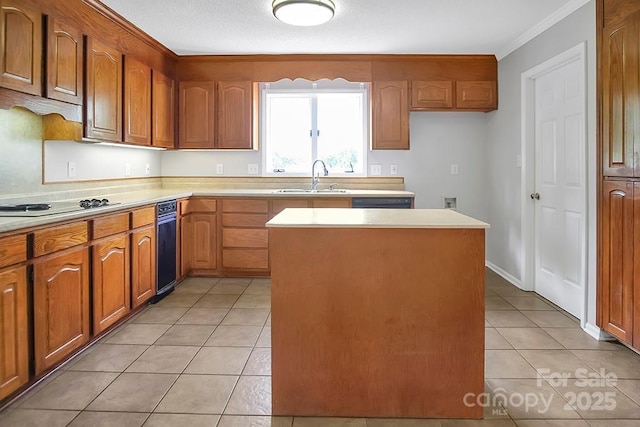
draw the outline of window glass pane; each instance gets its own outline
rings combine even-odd
[[[363,119],[363,93],[331,93],[331,94],[317,94],[318,128],[319,134],[317,150],[318,158],[323,159],[331,173],[344,173],[351,170],[355,173],[363,173],[363,165],[364,128]]]
[[[310,171],[312,153],[310,132],[312,128],[311,119],[311,102],[308,96],[268,94],[267,99],[268,110],[266,120],[267,141],[266,145],[267,155],[267,171],[272,172],[276,169],[284,169],[286,173],[304,173]]]

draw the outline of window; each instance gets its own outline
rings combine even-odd
[[[322,81],[317,83],[294,81],[286,81],[277,83],[262,85],[262,135],[264,159],[263,168],[265,175],[309,175],[313,161],[317,159],[323,159],[331,176],[364,175],[366,170],[366,158],[368,135],[368,87],[364,84],[341,81]]]

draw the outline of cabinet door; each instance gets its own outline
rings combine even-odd
[[[217,233],[216,214],[211,214],[199,213],[191,215],[191,226],[192,254],[191,267],[194,269],[207,269],[212,270],[217,268]]]
[[[35,372],[38,376],[62,360],[71,353],[88,342],[90,333],[89,308],[89,248],[80,248],[75,250],[34,263],[34,334]]]
[[[28,365],[29,359],[28,335],[26,267],[19,267],[7,270],[0,274],[0,389],[0,399],[4,398],[29,381]]]
[[[26,6],[22,0],[0,0],[0,48],[2,52],[0,56],[0,86],[11,89],[35,95],[42,96],[42,16],[39,10]]]
[[[152,145],[165,148],[174,148],[175,136],[175,85],[173,80],[156,71],[153,71],[152,92]]]
[[[214,119],[215,121],[214,96],[214,82],[181,82],[179,93],[179,148],[187,148],[200,149],[215,148]]]
[[[253,148],[252,127],[253,123],[252,118],[252,82],[247,81],[243,82],[218,82],[217,105],[218,118],[217,127],[218,131],[217,148],[242,149],[249,149]]]
[[[484,111],[490,111],[497,109],[497,86],[495,81],[458,81],[456,84],[456,109]]]
[[[373,134],[372,149],[398,149],[409,150],[409,112],[408,85],[406,81],[388,81],[386,82],[373,82],[373,94],[372,98],[373,118],[372,128]]]
[[[602,244],[601,253],[602,259],[601,296],[600,300],[602,316],[603,329],[626,343],[632,343],[633,321],[633,291],[634,221],[633,182],[605,181],[603,185],[602,214]]]
[[[85,112],[85,137],[118,142],[122,142],[122,56],[120,52],[92,38],[87,38],[86,75]]]
[[[125,57],[124,86],[124,141],[128,143],[143,145],[151,145],[151,68],[133,59]]]
[[[187,215],[179,218],[179,232],[180,252],[179,250],[180,258],[179,268],[180,270],[178,276],[181,278],[189,275],[192,269],[193,249],[193,238],[192,215]]]
[[[83,56],[83,39],[82,32],[77,28],[67,24],[49,15],[48,19],[47,50],[47,88],[46,97],[82,106],[83,80],[82,60]]]
[[[453,108],[454,103],[453,94],[453,82],[449,81],[413,81],[411,91],[411,108],[415,110],[445,110]]]
[[[640,349],[640,273],[637,269],[640,264],[640,182],[634,182],[634,208],[634,217],[633,232],[634,238],[633,242],[634,248],[634,265],[636,269],[633,275],[634,286],[633,295],[633,314],[634,318],[633,323],[633,345],[636,349]]]
[[[156,228],[154,224],[134,231],[131,235],[132,246],[131,257],[131,299],[133,308],[138,307],[155,295],[156,291]]]
[[[93,246],[93,326],[94,334],[100,333],[130,312],[130,286],[129,263],[129,249],[127,235],[118,235]]]
[[[637,154],[636,140],[640,143],[640,119],[638,107],[639,86],[638,75],[639,37],[638,33],[640,29],[638,24],[640,14],[636,13],[624,20],[608,27],[604,28],[602,35],[601,67],[602,77],[602,150],[603,176],[624,176],[629,177],[634,175],[634,158]]]

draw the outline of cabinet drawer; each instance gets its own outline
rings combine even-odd
[[[234,213],[232,214],[223,214],[222,219],[222,223],[224,227],[265,227],[267,220],[267,214],[250,214]]]
[[[136,210],[131,213],[131,228],[137,228],[146,225],[154,223],[156,218],[156,210],[155,206],[151,206]]]
[[[92,229],[92,238],[97,239],[108,236],[127,231],[129,228],[129,212],[126,213],[116,214],[94,219]]]
[[[236,212],[259,213],[268,213],[268,200],[239,200],[227,199],[222,201],[222,208],[223,212]]]
[[[195,198],[182,201],[180,204],[180,211],[182,215],[194,212],[216,212],[217,206],[217,199],[201,198]]]
[[[0,239],[0,268],[14,264],[20,263],[25,261],[27,257],[26,235],[14,235],[16,236],[11,236]]]
[[[317,199],[313,200],[313,205],[312,203],[313,208],[351,208],[351,198],[343,198],[341,199]]]
[[[58,251],[82,244],[88,242],[88,230],[86,221],[78,222],[40,230],[33,233],[33,251],[34,257],[40,256]]]
[[[271,204],[271,208],[272,216],[280,212],[286,208],[309,208],[311,205],[310,201],[306,199],[292,199],[288,200],[272,200]]]
[[[268,229],[236,229],[230,228],[223,230],[223,247],[254,248],[268,248]]]
[[[269,266],[268,258],[270,253],[265,249],[225,249],[223,252],[223,267],[233,269],[267,269]]]

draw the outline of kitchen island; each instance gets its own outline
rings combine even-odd
[[[465,395],[483,393],[484,369],[484,274],[485,230],[488,224],[449,210],[335,209],[286,209],[268,222],[272,281],[272,395],[274,415],[440,418],[482,418],[482,407],[465,404]]]

